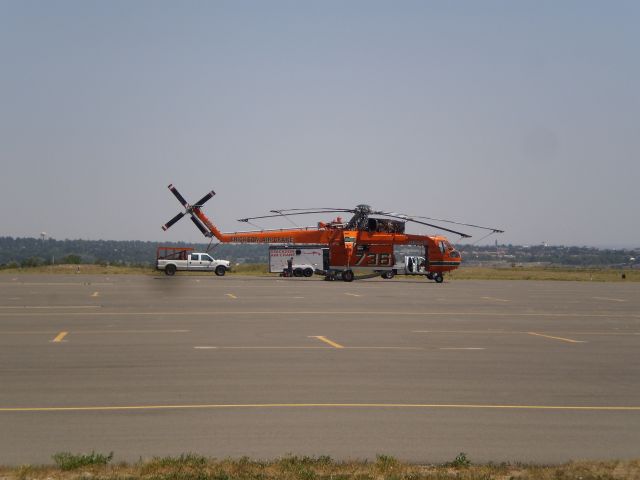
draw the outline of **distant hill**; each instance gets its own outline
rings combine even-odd
[[[167,243],[143,241],[84,240],[64,240],[29,238],[0,237],[0,266],[33,266],[64,263],[92,263],[122,265],[152,265],[155,261],[156,248]],[[501,245],[481,246],[459,245],[464,264],[484,264],[503,265],[535,263],[549,265],[590,266],[618,266],[639,265],[640,249],[600,249],[589,247],[561,246],[529,246]],[[214,244],[213,256],[230,260],[234,263],[266,263],[268,259],[268,246],[252,244]],[[172,245],[190,247],[202,251],[206,250],[208,244],[171,243]],[[409,252],[421,254],[419,247],[405,247],[396,249],[398,255]]]

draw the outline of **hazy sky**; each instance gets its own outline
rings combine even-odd
[[[538,1],[394,1],[199,1],[0,1],[0,236],[37,236],[43,230],[55,238],[167,240],[201,241],[201,235],[186,218],[165,234],[159,227],[179,211],[180,205],[165,187],[172,182],[192,202],[213,188],[217,193],[204,210],[224,231],[247,228],[234,220],[278,208],[371,205],[376,208],[489,225],[506,229],[499,242],[519,244],[540,243],[640,247],[640,2]],[[265,227],[289,226],[287,221],[263,223]],[[319,219],[295,220],[305,226]]]

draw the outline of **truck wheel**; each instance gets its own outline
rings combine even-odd
[[[215,270],[215,274],[218,276],[224,276],[226,272],[226,268],[222,265],[218,265]]]
[[[296,277],[302,277],[303,275],[303,270],[300,268],[298,267],[293,270],[293,276]]]
[[[168,276],[173,276],[176,272],[176,266],[172,264],[170,264],[166,266],[165,270],[165,274]]]
[[[308,267],[304,269],[303,272],[304,277],[311,277],[313,274],[313,269]]]
[[[435,273],[433,276],[433,277],[437,284],[438,283],[442,283],[443,281],[443,275],[440,273]]]
[[[342,277],[343,281],[348,282],[352,282],[354,279],[354,275],[353,271],[349,270],[347,270],[342,272]]]
[[[394,272],[392,271],[386,271],[381,274],[382,278],[387,279],[392,279],[394,276]]]

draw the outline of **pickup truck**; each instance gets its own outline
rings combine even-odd
[[[169,276],[175,275],[176,271],[212,271],[218,276],[224,276],[226,271],[230,269],[230,262],[226,260],[215,259],[207,253],[193,252],[191,248],[162,247],[158,247],[157,252],[156,269],[163,271]]]

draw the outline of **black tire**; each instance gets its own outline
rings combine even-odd
[[[444,279],[443,275],[441,273],[437,273],[433,275],[433,277],[436,283],[442,283]]]
[[[394,276],[395,275],[393,271],[387,271],[383,272],[382,275],[381,275],[383,279],[392,279]]]
[[[303,276],[303,272],[302,268],[298,267],[293,270],[293,276],[296,277],[301,277]]]
[[[313,274],[314,273],[312,268],[308,267],[304,269],[303,272],[304,277],[311,277]]]
[[[215,274],[218,276],[224,276],[226,272],[226,267],[222,265],[218,265],[215,270]]]
[[[346,282],[352,282],[354,279],[354,274],[352,270],[347,270],[342,272],[342,280]]]
[[[165,267],[165,273],[167,276],[171,276],[175,275],[176,271],[177,270],[175,265],[171,264],[170,264]]]

